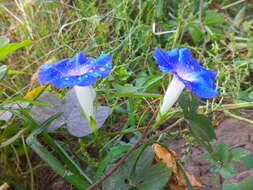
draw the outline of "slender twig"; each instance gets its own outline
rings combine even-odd
[[[88,188],[86,189],[89,190],[93,190],[97,188],[102,182],[113,174],[125,161],[132,152],[137,148],[138,148],[141,143],[144,139],[148,133],[148,129],[152,128],[151,127],[150,123],[153,121],[156,115],[156,113],[154,113],[149,123],[145,128],[144,132],[142,134],[138,139],[126,153],[125,153],[114,167],[103,175],[99,180]],[[158,126],[159,124],[159,122],[157,122],[152,126]]]
[[[170,130],[175,127],[180,123],[184,121],[184,118],[183,117],[179,119],[175,122],[163,130],[158,132],[160,133],[157,134],[157,136],[158,136],[164,133],[166,133]],[[155,135],[154,137],[156,137]]]
[[[166,128],[164,130],[158,131],[158,133],[152,136],[151,139],[155,139],[159,137],[159,139],[161,135],[168,132],[169,131],[173,128],[177,126],[178,126],[178,124],[184,121],[184,118],[183,117],[177,120],[177,121],[170,125]],[[150,141],[150,139],[148,139],[144,142],[146,142]]]
[[[234,6],[241,3],[245,1],[246,0],[241,0],[237,1],[222,7],[221,9],[226,9],[230,7]]]
[[[119,132],[115,132],[106,134],[106,136],[110,136],[121,135],[132,133],[144,130],[145,128],[146,127],[142,127],[138,128],[132,129],[120,131]]]

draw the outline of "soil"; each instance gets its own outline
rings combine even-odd
[[[229,148],[236,148],[240,147],[246,149],[249,153],[253,155],[253,125],[246,122],[237,120],[232,118],[225,118],[216,128],[216,134],[218,143],[223,141],[229,144]],[[201,147],[193,147],[192,152],[187,158],[185,164],[186,169],[191,172],[196,176],[199,176],[204,187],[198,190],[221,190],[221,186],[222,182],[218,175],[210,174],[209,170],[211,165],[201,157],[204,152]],[[39,186],[38,190],[74,190],[74,188],[66,182],[63,181],[62,178],[56,176],[52,170],[48,168],[41,169],[37,170]],[[169,147],[180,155],[182,156],[182,148],[185,144],[185,140],[181,138],[171,140],[167,143],[168,147]],[[249,118],[253,118],[253,111],[247,110],[240,114],[244,117]],[[236,169],[243,172],[243,168],[241,164],[239,164]]]
[[[237,120],[232,118],[225,118],[216,128],[216,134],[218,143],[223,141],[227,143],[230,149],[234,148],[238,148],[240,147],[245,149],[253,156],[253,125],[246,122]],[[186,169],[191,172],[195,175],[200,177],[203,187],[198,190],[221,190],[221,186],[222,182],[220,177],[218,175],[210,174],[209,170],[211,165],[204,159],[203,159],[202,155],[205,151],[199,147],[193,147],[192,152],[187,158],[185,165]],[[185,142],[182,138],[178,139],[175,139],[167,144],[171,149],[175,151],[180,155],[182,155],[182,148]],[[246,118],[253,118],[253,111],[247,110],[240,114]],[[236,167],[236,169],[242,172],[244,168],[240,162]]]

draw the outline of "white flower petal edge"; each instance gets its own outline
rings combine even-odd
[[[162,105],[160,109],[161,116],[167,113],[168,111],[173,105],[177,100],[182,92],[185,86],[178,78],[178,77],[174,75],[172,80],[169,85],[166,91],[164,96]]]
[[[88,121],[90,120],[90,116],[91,117],[94,119],[95,119],[95,110],[94,103],[96,95],[96,93],[93,87],[91,86],[76,86],[78,85],[74,86],[74,87],[76,94],[78,100],[81,106],[82,110],[83,110]]]

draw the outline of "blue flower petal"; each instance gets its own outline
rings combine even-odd
[[[185,80],[181,78],[181,77],[177,75],[177,76],[185,85],[185,86],[195,94],[200,97],[205,98],[210,98],[216,96],[220,95],[219,94],[215,89],[216,89],[216,86],[213,80],[214,80],[213,75],[208,71],[204,71],[206,72],[200,72],[192,74],[190,79],[189,80]]]
[[[69,59],[64,59],[52,64],[45,64],[40,67],[39,72],[38,79],[41,84],[52,81],[55,78],[60,78],[66,73],[62,73],[56,66],[64,66],[68,63]]]
[[[172,50],[168,52],[164,51],[159,48],[156,48],[153,55],[158,64],[160,68],[163,72],[172,72],[184,83],[186,87],[198,96],[205,98],[210,98],[218,95],[214,81],[216,74],[212,71],[204,67],[199,65],[198,60],[192,57],[190,51],[186,48],[177,49],[177,48]]]
[[[154,53],[153,51],[153,56],[158,64],[160,69],[164,72],[170,72],[173,70],[174,64],[175,66],[178,62],[179,52],[178,54],[178,49],[175,49],[170,52],[166,52],[157,47],[156,46]]]
[[[107,76],[109,73],[112,67],[112,61],[110,55],[106,54],[101,54],[97,59],[94,65],[93,65],[89,71],[89,72],[94,74],[98,76],[103,78]]]
[[[41,66],[39,72],[39,82],[42,84],[49,82],[55,86],[59,88],[63,88],[77,85],[82,86],[87,86],[92,84],[96,82],[97,77],[106,77],[109,73],[112,67],[112,61],[110,55],[106,54],[102,54],[96,59],[84,56],[81,51],[73,57],[69,59],[64,59],[57,62],[53,64],[46,64]]]

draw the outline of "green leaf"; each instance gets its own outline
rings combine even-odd
[[[238,172],[234,169],[234,165],[232,164],[227,164],[225,165],[221,168],[219,172],[222,177],[224,178],[228,178],[236,174]]]
[[[131,188],[131,180],[130,178],[132,169],[142,149],[142,147],[141,147],[136,150],[128,157],[123,165],[119,168],[108,178],[103,182],[102,187],[103,190],[127,190]],[[141,156],[137,164],[136,169],[139,172],[144,170],[145,166],[150,166],[154,156],[154,153],[149,149],[147,149]],[[114,164],[110,164],[107,168],[107,170],[109,170],[114,167]]]
[[[157,86],[161,84],[160,83],[161,79],[165,76],[161,75],[150,75],[152,76],[148,76],[147,78],[141,86],[144,87],[145,92],[152,89]]]
[[[136,187],[140,190],[156,190],[160,189],[166,185],[171,175],[171,169],[167,168],[162,164],[151,165],[154,157],[154,152],[150,149],[144,149],[141,147],[135,151],[131,154],[124,164],[103,183],[102,190],[128,190],[136,188]],[[115,165],[109,165],[108,169],[112,168]],[[132,169],[136,166],[135,170]],[[135,161],[139,158],[137,162]]]
[[[37,101],[25,98],[19,97],[14,97],[12,98],[7,99],[3,102],[5,103],[16,102],[16,101],[25,102],[36,105],[45,106],[50,106],[52,105],[48,104]]]
[[[118,159],[120,155],[123,155],[121,154],[125,152],[131,147],[128,145],[123,145],[119,146],[113,147],[111,149],[105,158],[99,163],[98,168],[95,175],[94,180],[95,181],[96,181],[103,175],[106,168],[110,163],[111,162],[115,159]]]
[[[26,142],[50,167],[59,175],[62,177],[71,184],[77,188],[81,190],[81,189],[85,189],[89,186],[84,179],[84,178],[81,177],[79,173],[74,173],[66,168],[62,166],[62,164],[53,156],[51,152],[50,152],[41,144],[39,142],[36,137],[38,135],[44,131],[50,124],[54,120],[62,114],[56,114],[49,118],[49,119],[42,123],[40,127],[36,129],[27,137]]]
[[[112,84],[115,89],[116,89],[118,93],[116,94],[120,97],[161,97],[161,95],[159,94],[147,93],[143,92],[145,88],[143,87],[124,86],[121,85],[116,83],[114,83]]]
[[[2,80],[7,72],[8,70],[8,66],[7,65],[4,65],[0,66],[0,80]]]
[[[157,190],[162,189],[169,180],[171,176],[172,172],[172,169],[170,168],[166,168],[166,166],[164,164],[160,163],[157,164],[145,169],[147,170],[143,172],[143,174],[139,184],[137,184],[137,188],[140,190]]]
[[[253,159],[252,155],[248,154],[246,156],[242,157],[242,162],[243,160],[244,167],[246,170],[250,170],[253,169]]]
[[[253,100],[253,90],[252,92],[244,91],[240,91],[238,96],[237,99],[249,102],[252,102]]]
[[[24,128],[20,130],[18,130],[20,131],[13,136],[7,140],[3,142],[0,144],[0,148],[2,148],[11,144],[19,138],[29,127],[25,128]]]
[[[212,38],[212,39],[217,40],[225,40],[226,37],[225,36],[224,32],[220,29],[219,29],[212,27],[206,27],[208,33],[209,33]]]
[[[44,137],[50,145],[54,147],[57,153],[59,153],[61,158],[64,162],[69,168],[73,173],[79,174],[85,178],[90,184],[92,184],[92,180],[86,175],[82,169],[68,154],[62,146],[61,144],[56,141],[52,140],[54,139],[46,133],[43,134]]]
[[[253,176],[249,176],[251,177],[248,177],[239,182],[235,183],[231,183],[225,182],[223,185],[222,190],[252,190],[253,188],[252,189],[253,185]]]
[[[203,22],[206,26],[207,25],[222,24],[226,22],[225,19],[216,12],[212,10],[207,10],[206,12],[205,10]]]
[[[163,14],[164,0],[158,0],[156,6],[156,18],[160,18]]]
[[[229,161],[232,162],[237,162],[241,161],[242,157],[244,157],[246,153],[245,149],[241,148],[238,148],[231,150],[229,154]]]
[[[20,43],[13,43],[7,44],[1,47],[0,48],[0,60],[4,59],[7,55],[15,51],[20,48],[24,47],[31,44],[33,42],[30,40],[26,40]]]
[[[205,141],[211,141],[215,139],[216,139],[216,137],[214,129],[212,125],[212,123],[206,116],[198,114],[197,114],[195,115],[194,115],[190,118],[188,118],[189,123],[190,127],[190,131],[192,134],[194,136]]]
[[[253,91],[249,93],[248,96],[252,101],[253,99]]]
[[[194,23],[190,23],[189,26],[189,32],[194,42],[196,43],[200,41],[202,36],[202,32],[200,26],[198,24]]]
[[[5,36],[0,36],[0,47],[1,47],[9,43],[10,40],[8,40],[10,39]]]
[[[216,149],[214,153],[213,154],[215,160],[223,163],[228,161],[229,156],[229,152],[228,145],[225,143],[223,142],[219,144],[216,147]]]
[[[199,100],[196,96],[189,92],[183,92],[180,96],[178,101],[179,105],[183,110],[183,112],[186,118],[190,117],[189,118],[194,116],[195,115],[197,110],[199,106]]]
[[[219,164],[216,164],[212,165],[209,171],[211,172],[209,173],[216,173],[220,171],[221,167],[221,165]]]

